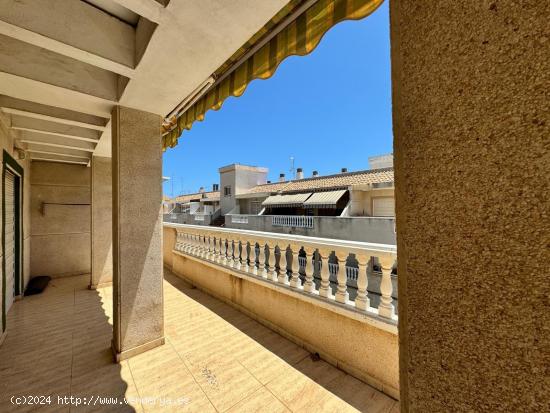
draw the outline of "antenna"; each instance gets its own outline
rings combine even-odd
[[[292,155],[290,158],[290,163],[291,167],[290,167],[289,171],[293,178],[294,180],[296,177],[295,160],[295,159]]]

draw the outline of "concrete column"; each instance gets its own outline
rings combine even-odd
[[[92,268],[90,286],[92,290],[110,284],[113,279],[112,233],[112,163],[111,158],[93,156],[91,166],[92,171],[91,187],[91,204],[92,210],[91,214],[92,248],[92,255],[91,260]]]
[[[548,345],[550,318],[548,299],[550,295],[548,235],[549,138],[548,86],[550,82],[550,42],[548,34],[548,2],[461,1],[421,2],[414,0],[394,0],[390,2],[392,55],[393,113],[398,261],[401,412],[535,412],[547,410],[550,403],[548,387]]]
[[[163,308],[162,221],[162,193],[161,188],[162,170],[161,139],[160,134],[161,116],[123,107],[116,107],[112,114],[113,216],[113,271],[114,329],[113,348],[118,362],[164,343]]]

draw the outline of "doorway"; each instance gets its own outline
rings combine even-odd
[[[22,295],[23,286],[21,273],[22,263],[22,213],[22,198],[23,168],[4,150],[3,159],[2,188],[2,229],[2,258],[4,303],[3,308],[3,316],[4,320],[10,310],[16,298]]]

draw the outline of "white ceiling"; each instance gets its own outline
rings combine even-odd
[[[289,0],[157,0],[0,0],[0,107],[5,117],[11,119],[12,129],[17,138],[30,148],[31,156],[86,163],[92,154],[110,157],[110,112],[115,105],[121,105],[165,116],[210,75],[286,4]]]

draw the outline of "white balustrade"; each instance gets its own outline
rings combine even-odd
[[[301,292],[354,310],[368,313],[381,318],[395,321],[396,317],[392,294],[391,270],[396,258],[396,247],[391,245],[373,244],[361,242],[317,238],[283,234],[176,224],[164,224],[177,230],[174,248],[176,252],[224,267],[228,267],[237,274],[245,274],[249,277],[258,277],[268,283],[276,283],[284,288]],[[368,295],[368,285],[367,268],[375,257],[381,265],[382,273],[380,302],[377,309],[371,307]],[[348,281],[358,286],[354,301],[349,300]],[[354,266],[345,265],[351,253],[358,264]],[[319,289],[316,288],[315,277],[320,277]],[[290,283],[287,274],[289,266],[291,270]],[[280,251],[277,267],[276,250]],[[303,248],[302,257],[298,256]],[[287,262],[287,257],[292,260]]]
[[[314,217],[310,216],[285,216],[281,215],[281,216],[275,215],[277,216],[272,216],[272,226],[290,227],[311,228],[315,227],[314,226]]]

